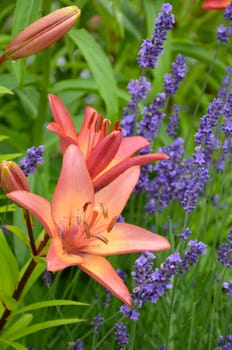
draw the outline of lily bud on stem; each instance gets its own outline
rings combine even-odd
[[[10,42],[6,48],[4,54],[0,58],[0,63],[4,62],[7,59],[11,59],[15,60],[20,58],[29,56],[38,52],[48,47],[65,35],[73,26],[76,22],[80,16],[81,12],[79,8],[75,6],[67,6],[51,13],[39,19],[28,26],[22,31]]]

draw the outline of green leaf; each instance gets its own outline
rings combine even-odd
[[[68,324],[76,323],[85,321],[84,319],[74,318],[68,318],[66,319],[59,319],[41,322],[20,330],[12,332],[7,334],[7,338],[10,338],[10,340],[15,340],[23,337],[36,332],[46,329],[63,325]]]
[[[4,295],[0,294],[0,299],[2,303],[7,309],[12,311],[16,310],[18,306],[17,302],[13,297],[6,295]]]
[[[15,311],[14,314],[17,314],[34,310],[44,308],[56,306],[88,306],[89,304],[79,302],[70,300],[60,300],[56,299],[58,300],[50,300],[39,302],[37,302],[21,308]]]
[[[10,205],[5,205],[0,207],[0,213],[10,212],[15,211],[15,204],[8,204]]]
[[[85,91],[89,93],[90,92],[95,92],[95,94],[98,90],[96,83],[93,79],[78,79],[80,80],[74,79],[67,79],[62,81],[61,81],[54,84],[53,91],[54,94],[59,94],[60,92],[69,91]]]
[[[0,142],[5,140],[9,139],[9,137],[5,135],[0,135]]]
[[[18,281],[19,273],[17,261],[10,248],[1,229],[0,230],[0,258],[1,274],[0,293],[4,295],[12,295],[14,291]]]
[[[0,155],[0,161],[7,160],[9,160],[17,158],[22,155],[19,153],[13,153],[11,154],[4,154]]]
[[[116,82],[114,77],[114,73],[109,59],[106,55],[102,49],[96,42],[92,36],[84,29],[76,30],[78,29],[72,29],[68,34],[73,41],[78,47],[81,51],[86,60],[93,75],[95,79],[100,94],[106,105],[108,117],[114,117],[118,115],[118,108],[117,87]]]
[[[42,263],[38,263],[31,274],[28,280],[27,281],[26,285],[25,285],[22,293],[21,294],[21,298],[23,298],[31,288],[34,284],[35,282],[44,271],[46,267],[46,266],[45,262],[40,262]],[[28,264],[26,265],[25,265],[21,272],[20,270],[20,275],[22,275],[26,268],[27,268]]]
[[[4,227],[9,231],[18,237],[24,244],[29,250],[30,248],[30,243],[28,237],[24,234],[25,233],[18,228],[18,227],[11,225],[5,225]]]
[[[20,317],[15,320],[15,322],[10,324],[10,325],[3,333],[3,337],[8,339],[9,338],[8,336],[9,334],[13,334],[16,332],[21,332],[22,330],[27,328],[30,323],[31,323],[33,319],[33,315],[31,313],[27,313],[29,314],[20,315]]]
[[[1,344],[5,345],[10,346],[17,350],[27,350],[28,348],[18,343],[12,342],[8,340],[1,338],[0,339],[0,344]]]
[[[13,91],[6,87],[2,86],[0,86],[0,94],[14,94]]]
[[[15,37],[19,32],[38,18],[38,14],[40,11],[41,5],[43,0],[38,0],[34,1],[28,0],[17,0],[15,9],[13,22],[12,29],[12,33]]]

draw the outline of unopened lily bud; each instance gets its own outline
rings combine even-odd
[[[0,58],[0,63],[4,62],[7,59],[12,59],[14,60],[34,54],[46,48],[51,45],[58,40],[68,32],[73,26],[76,22],[80,16],[81,11],[78,7],[74,6],[68,6],[55,11],[45,16],[34,22],[28,26],[21,32],[10,42],[6,48],[4,54]]]
[[[20,167],[14,162],[12,161],[5,161],[5,160],[0,163],[0,185],[5,193],[9,193],[16,190],[20,190],[29,191],[29,184],[27,179]]]

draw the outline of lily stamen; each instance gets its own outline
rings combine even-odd
[[[103,243],[108,244],[109,240],[105,237],[101,235],[97,234],[96,234],[91,237],[93,237],[98,239],[103,242]]]
[[[112,230],[116,222],[118,217],[116,216],[114,216],[108,225],[106,230],[107,230],[108,233]]]
[[[83,223],[85,232],[86,233],[86,237],[89,238],[90,238],[91,233],[90,235],[90,229],[88,224],[85,220]]]
[[[95,123],[95,133],[97,133],[101,131],[103,123],[103,119],[102,115],[98,115],[96,120]]]
[[[108,218],[108,211],[107,207],[104,203],[100,203],[101,209],[102,207],[103,216],[104,218]]]

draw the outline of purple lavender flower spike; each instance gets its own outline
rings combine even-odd
[[[232,5],[230,4],[231,5],[227,6],[224,12],[224,18],[229,21],[232,21]]]
[[[28,176],[30,174],[34,174],[36,169],[37,165],[42,163],[43,161],[43,153],[45,146],[43,145],[41,145],[37,147],[33,146],[27,150],[27,156],[20,161],[20,166],[26,176]]]
[[[192,240],[188,242],[188,244],[190,247],[190,249],[185,252],[180,265],[180,269],[179,272],[182,273],[185,271],[188,271],[191,266],[195,265],[200,255],[206,253],[206,246],[203,242],[195,241],[197,240]]]
[[[155,23],[155,28],[151,39],[145,39],[142,44],[139,52],[138,63],[140,68],[144,68],[148,67],[152,68],[156,67],[158,58],[163,52],[163,45],[167,35],[167,31],[173,28],[175,22],[174,15],[170,12],[172,11],[172,7],[168,2],[162,6],[162,12],[159,13]]]
[[[224,282],[223,285],[223,286],[227,291],[227,296],[231,298],[232,298],[232,280],[228,282]]]
[[[229,243],[226,243],[219,245],[218,250],[218,261],[222,264],[228,268],[232,267],[232,226],[229,231],[228,236]]]
[[[217,345],[219,346],[218,350],[231,350],[232,348],[232,335],[229,335],[225,336],[221,336],[220,335],[219,340]]]
[[[137,106],[138,102],[145,98],[146,98],[147,91],[151,89],[151,84],[147,81],[145,77],[141,76],[138,80],[131,80],[128,85],[128,89],[131,96],[131,100],[127,106],[125,107],[122,120],[120,124],[122,128],[123,136],[132,136],[134,133],[135,123],[137,111]]]
[[[173,107],[173,112],[169,119],[169,123],[167,129],[167,134],[171,137],[176,137],[177,135],[179,119],[179,106],[175,105]]]
[[[230,26],[220,25],[219,27],[218,25],[217,34],[217,40],[222,41],[220,42],[228,43],[229,39],[229,38],[232,34],[232,27]]]
[[[115,324],[115,337],[116,341],[119,346],[123,347],[127,345],[128,345],[129,341],[128,332],[127,327],[121,322]]]
[[[184,228],[181,233],[177,235],[178,239],[179,237],[180,239],[185,241],[186,240],[190,237],[192,233],[190,229],[187,227],[188,228]]]
[[[180,54],[176,56],[176,61],[172,63],[172,69],[170,74],[165,74],[164,79],[164,90],[167,96],[174,96],[178,89],[179,85],[183,80],[185,76],[186,72],[186,64],[185,57]]]
[[[166,97],[165,93],[159,93],[149,106],[145,107],[144,106],[143,114],[144,116],[142,120],[137,124],[137,133],[143,136],[150,142],[153,138],[157,136],[159,129],[160,126],[164,117],[165,117],[165,113],[161,110],[165,107]]]
[[[102,326],[103,324],[104,318],[100,312],[99,314],[94,317],[93,318],[93,323],[94,333],[97,334],[98,334],[99,330]]]
[[[197,172],[195,178],[191,179],[187,187],[181,203],[183,207],[186,212],[190,212],[194,210],[196,207],[197,202],[197,198],[200,193],[203,189],[209,179],[208,170],[202,167],[197,170]]]

